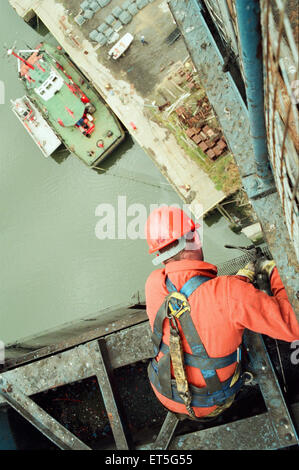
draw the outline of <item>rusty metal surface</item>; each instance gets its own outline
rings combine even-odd
[[[118,309],[103,311],[100,319],[83,319],[78,324],[64,328],[54,333],[44,335],[6,348],[6,360],[3,371],[31,361],[42,358],[92,340],[129,327],[148,320],[144,309],[131,309],[127,307],[123,307]],[[116,318],[107,322],[107,318],[111,317],[111,313]],[[18,357],[9,357],[13,352]],[[121,316],[121,318],[116,317]]]
[[[8,384],[12,384],[13,390],[22,390],[22,394],[27,397],[52,388],[71,383],[93,376],[97,377],[100,387],[116,444],[118,449],[126,449],[131,448],[131,440],[125,431],[122,416],[111,378],[113,369],[151,357],[153,353],[148,321],[144,323],[109,335],[104,338],[106,350],[100,348],[97,340],[75,347],[69,350],[19,367],[2,373],[0,377]],[[156,441],[141,448],[146,449],[200,449],[272,449],[281,448],[298,443],[296,432],[271,365],[259,336],[252,333],[247,336],[247,344],[252,355],[255,375],[261,389],[268,410],[265,414],[223,425],[172,438],[175,433],[177,419],[171,416],[166,420]],[[0,393],[0,404],[10,403],[15,405]],[[46,424],[50,416],[42,416]],[[17,411],[21,412],[23,407],[16,407]],[[35,418],[39,416],[39,410],[36,410]],[[246,432],[246,437],[239,437]],[[39,429],[44,432],[42,424]],[[52,429],[50,422],[45,434],[48,428]],[[248,436],[248,429],[252,430]],[[58,430],[63,433],[63,428]]]
[[[224,60],[208,27],[201,14],[200,3],[194,0],[184,3],[174,0],[170,0],[169,6],[173,16],[181,31],[191,58],[199,73],[200,80],[213,107],[229,147],[233,154],[239,169],[246,192],[251,194],[256,192],[256,169],[253,156],[254,155],[252,143],[249,138],[250,134],[250,126],[247,109],[230,74],[223,72]]]
[[[272,79],[265,83],[266,120],[266,128],[271,161],[273,165],[274,143],[276,152],[280,155],[279,164],[273,166],[275,180],[280,199],[276,193],[270,194],[261,187],[257,188],[256,170],[254,162],[254,153],[250,138],[250,126],[246,107],[229,73],[223,73],[223,59],[210,30],[201,13],[200,7],[201,3],[194,0],[184,3],[174,0],[170,0],[169,5],[173,16],[181,31],[192,60],[200,75],[201,82],[214,109],[227,141],[237,163],[244,187],[263,229],[270,250],[277,265],[282,280],[288,294],[289,299],[299,319],[298,298],[298,263],[297,259],[299,247],[299,240],[297,196],[299,179],[298,175],[299,169],[297,154],[292,146],[290,141],[294,138],[294,130],[297,120],[293,121],[289,114],[289,124],[293,122],[286,132],[278,124],[281,120],[278,114],[271,111],[271,101],[274,95]],[[277,36],[269,38],[269,30],[264,26],[263,46],[267,45],[264,55],[268,51],[270,57],[270,42],[276,49],[280,37],[277,28],[272,27]],[[286,58],[289,54],[282,40],[280,48]],[[283,77],[288,93],[292,92],[290,83]],[[265,14],[265,5],[270,1],[262,0],[262,14]],[[292,110],[294,119],[296,106],[292,103]],[[291,36],[291,31],[288,27],[287,37]],[[267,61],[266,65],[269,77],[269,65]],[[284,27],[287,22],[284,17]],[[299,63],[296,58],[294,64]],[[267,15],[270,21],[272,16]],[[279,66],[283,65],[280,59]],[[214,2],[209,0],[210,5]],[[262,83],[257,85],[262,87]]]
[[[106,337],[106,342],[110,361],[113,368],[120,367],[132,363],[136,361],[136,357],[140,360],[148,359],[149,357],[153,357],[154,351],[151,339],[151,332],[148,320],[147,322],[135,326],[115,333]]]
[[[28,396],[32,395],[51,388],[63,385],[92,376],[94,373],[90,356],[90,349],[86,345],[82,345],[68,351],[25,365],[13,370],[1,373],[1,376],[6,379],[20,389]],[[0,404],[3,403],[3,399],[0,395]]]
[[[177,423],[172,418],[166,421],[156,442],[141,448],[145,449],[160,449],[165,446],[171,449],[274,449],[289,445],[295,442],[295,434],[271,368],[267,361],[264,350],[257,342],[253,342],[258,357],[253,359],[256,363],[257,376],[260,381],[265,401],[270,409],[268,413],[214,428],[207,429],[186,435],[172,438]],[[64,384],[70,383],[92,376],[97,376],[108,412],[113,427],[119,418],[118,408],[111,394],[109,376],[96,340],[56,355],[20,367],[11,371],[4,372],[1,376],[7,383],[12,383],[14,388],[22,388],[23,394],[30,395]],[[149,343],[141,350],[134,347],[134,343],[131,343],[131,351],[135,351],[134,362],[144,358],[146,349],[149,358],[152,353],[152,347],[149,338],[142,337],[144,343]],[[118,421],[114,435],[118,448],[126,448],[127,440]],[[118,345],[118,355],[122,358],[126,353],[128,345],[123,346],[121,341],[114,339]],[[0,402],[7,402],[0,394]],[[117,355],[114,344],[113,358]],[[130,331],[126,331],[127,336],[130,340]],[[117,367],[121,366],[120,361],[116,361]],[[117,332],[110,336],[117,337]],[[127,363],[125,356],[122,363]],[[109,356],[104,360],[109,362]],[[132,336],[136,337],[136,330]],[[139,330],[141,325],[136,325]],[[252,430],[248,435],[248,429]],[[133,326],[130,330],[135,330]],[[266,366],[266,371],[262,368]],[[107,349],[109,354],[109,345]]]
[[[196,432],[182,436],[173,439],[169,448],[171,450],[177,449],[180,450],[261,450],[269,449],[268,450],[278,449],[278,445],[275,431],[274,431],[270,420],[267,414],[263,414],[257,416],[238,421],[233,422],[227,425],[223,425]]]
[[[30,400],[28,396],[53,388],[87,378],[93,376],[97,378],[115,440],[117,449],[121,450],[128,449],[128,444],[122,423],[108,371],[111,365],[103,359],[102,350],[103,346],[99,347],[98,341],[93,341],[48,358],[20,367],[16,370],[4,372],[0,377],[4,385],[0,391],[0,403],[7,402],[61,448],[68,448],[63,446],[62,437],[65,431],[65,439],[70,438],[67,431],[48,415]],[[81,442],[72,438],[73,448],[79,448]],[[10,384],[10,387],[5,387],[4,384]],[[7,394],[7,390],[15,393]],[[21,388],[24,393],[18,392]]]
[[[275,450],[280,448],[277,436],[268,413],[264,413],[256,416],[236,421],[226,424],[174,437],[171,442],[168,448],[170,450],[244,450]],[[155,447],[155,443],[138,447],[138,450],[160,450]]]
[[[16,384],[17,387],[21,388],[26,395],[32,395],[51,388],[56,387],[87,378],[95,375],[93,364],[94,356],[97,355],[97,341],[91,341],[91,342],[78,346],[66,351],[36,361],[2,373],[2,377]],[[145,323],[105,336],[110,365],[113,369],[141,360],[146,359],[153,356],[153,347],[150,338],[150,331],[149,322]],[[0,406],[3,400],[0,395]]]
[[[119,408],[115,394],[115,390],[113,390],[111,380],[111,366],[108,361],[105,349],[105,341],[101,340],[98,344],[93,344],[93,364],[94,371],[97,378],[104,402],[108,417],[115,441],[117,450],[128,450],[129,448],[128,439],[125,430],[123,426]]]
[[[166,416],[165,420],[158,435],[156,440],[149,448],[156,450],[166,450],[168,449],[174,433],[178,425],[179,421],[175,414],[171,412],[168,412]]]
[[[88,446],[78,439],[76,436],[66,429],[47,413],[31,400],[28,396],[24,395],[18,387],[4,378],[0,376],[0,394],[5,401],[47,437],[62,450],[91,450]]]
[[[245,338],[245,342],[249,356],[250,356],[255,378],[258,382],[260,388],[268,411],[268,417],[272,424],[273,430],[275,431],[278,448],[282,448],[288,445],[299,445],[297,433],[292,421],[280,387],[266,349],[261,335],[247,331]]]
[[[239,53],[239,47],[237,35],[237,26],[234,20],[235,14],[234,16],[233,5],[228,6],[227,2],[216,0],[217,1],[209,0],[205,0],[205,4],[208,9],[213,20],[217,25],[217,27],[222,37],[228,48],[232,48],[237,57]]]
[[[264,235],[276,264],[285,288],[290,302],[299,321],[299,270],[299,266],[296,260],[296,256],[294,248],[289,237],[288,231],[284,221],[283,213],[278,194],[276,193],[254,202],[254,208],[261,223]]]

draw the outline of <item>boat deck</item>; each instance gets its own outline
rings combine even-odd
[[[89,83],[77,69],[76,67],[67,56],[49,45],[45,45],[45,49],[55,57],[60,64],[72,78],[90,100],[96,109],[93,115],[95,130],[89,139],[83,135],[77,127],[62,127],[48,112],[47,119],[58,135],[61,135],[65,145],[69,148],[71,152],[81,159],[87,166],[95,166],[107,156],[124,138],[124,133],[114,114],[102,100],[95,90],[91,87]],[[103,143],[103,147],[98,147],[97,143],[100,139]]]
[[[14,102],[12,102],[13,108],[12,108],[14,113],[36,143],[40,148],[45,157],[49,157],[61,144],[60,140],[55,134],[51,128],[43,118],[41,114],[38,110],[29,99],[29,98],[25,96],[18,99]],[[18,113],[18,109],[22,108],[26,110],[26,103],[29,103],[29,106],[33,109],[34,115],[34,120],[28,119],[22,119]]]

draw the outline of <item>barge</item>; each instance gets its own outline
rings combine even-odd
[[[59,146],[63,145],[89,167],[97,167],[100,162],[112,153],[115,148],[125,139],[125,133],[118,120],[112,111],[59,46],[56,48],[50,45],[42,43],[34,50],[22,50],[17,53],[12,49],[7,53],[16,57],[18,61],[18,69],[19,77],[24,83],[27,95],[12,102],[13,111],[46,157],[52,155]]]

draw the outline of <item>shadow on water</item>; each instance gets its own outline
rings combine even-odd
[[[204,221],[208,227],[210,227],[217,223],[221,218],[222,217],[218,210],[214,210],[214,211],[209,214],[209,215],[204,218]]]
[[[63,146],[60,146],[51,156],[54,161],[58,164],[60,164],[64,162],[70,155],[70,151]]]
[[[134,144],[133,140],[130,135],[126,132],[126,136],[123,142],[114,150],[112,154],[107,156],[99,165],[99,168],[97,168],[92,169],[98,173],[102,173],[104,169],[105,172],[113,168],[125,153],[133,148]]]
[[[90,168],[99,174],[102,174],[104,169],[105,172],[112,168],[121,158],[123,155],[133,147],[134,143],[132,139],[129,134],[126,134],[125,140],[114,150],[112,154],[108,155],[100,164],[98,169],[96,168]],[[50,156],[59,165],[63,163],[71,154],[69,150],[62,145]]]
[[[34,15],[27,23],[37,34],[43,37],[46,37],[48,34],[49,36],[49,30],[47,27],[41,20],[37,15]]]

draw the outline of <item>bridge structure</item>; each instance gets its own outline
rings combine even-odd
[[[172,414],[161,409],[157,425],[149,428],[147,434],[132,432],[131,413],[143,414],[146,405],[135,390],[133,411],[128,412],[125,401],[119,395],[119,383],[115,378],[117,372],[137,363],[141,369],[153,354],[149,325],[143,304],[113,308],[109,314],[91,322],[81,322],[54,333],[17,345],[7,351],[8,357],[0,370],[0,423],[7,428],[6,437],[10,437],[10,423],[5,413],[8,408],[13,408],[60,449],[167,450],[256,450],[292,448],[298,446],[299,416],[298,363],[289,346],[284,348],[285,356],[277,356],[270,339],[247,330],[244,343],[248,356],[248,368],[251,377],[240,394],[257,392],[261,405],[259,409],[246,409],[245,417],[236,406],[235,414],[209,424],[197,423],[183,424]],[[277,0],[191,0],[187,2],[169,0],[168,6],[179,29],[234,156],[239,169],[244,187],[263,230],[268,249],[275,261],[293,307],[298,319],[298,261],[299,257],[298,228],[298,185],[299,177],[298,154],[298,56],[296,40],[296,21],[293,2]],[[41,406],[38,396],[69,385],[78,383],[94,377],[112,433],[110,442],[92,444],[84,440]],[[243,257],[228,266],[223,267],[223,274],[234,274],[244,262]],[[291,369],[295,378],[291,384],[286,369]],[[11,433],[11,446],[18,447]]]

